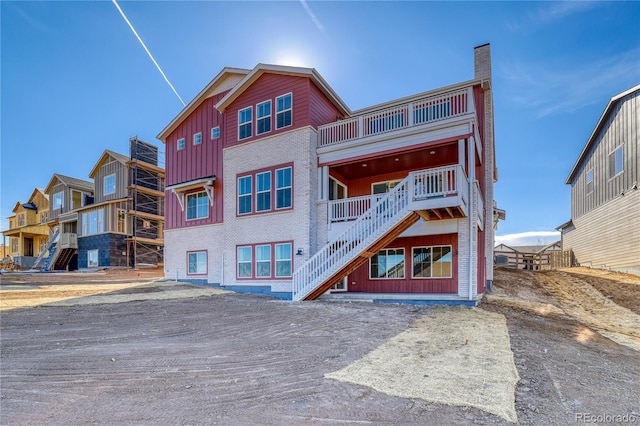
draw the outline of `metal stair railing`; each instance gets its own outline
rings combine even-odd
[[[399,223],[409,214],[410,190],[410,180],[414,178],[411,174],[383,196],[358,218],[354,221],[352,225],[341,234],[323,247],[306,262],[294,272],[292,286],[292,301],[302,300],[326,280],[362,253],[365,249]]]
[[[42,265],[42,270],[45,270],[44,265],[49,257],[45,254],[51,255],[51,251],[54,245],[58,242],[59,238],[60,232],[59,228],[56,228],[55,232],[49,239],[47,244],[44,249],[40,253],[31,269],[34,270]]]

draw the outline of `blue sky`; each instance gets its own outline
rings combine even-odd
[[[259,62],[315,67],[352,110],[473,78],[473,47],[491,42],[494,84],[495,132],[499,178],[494,195],[500,208],[507,210],[507,220],[499,224],[498,241],[512,244],[552,242],[555,228],[570,218],[570,188],[563,183],[610,98],[640,82],[640,2],[355,2],[301,1],[221,2],[122,1],[118,3],[181,98],[187,103],[225,66],[252,68]],[[129,138],[133,136],[161,145],[155,137],[183,106],[111,1],[63,2],[1,2],[1,66],[0,229],[8,229],[7,219],[17,201],[26,201],[35,187],[45,187],[54,172],[85,179],[105,148],[127,154]]]

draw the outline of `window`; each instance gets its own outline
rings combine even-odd
[[[18,218],[18,227],[26,226],[25,213],[20,213],[17,218]]]
[[[11,238],[11,252],[13,253],[17,253],[18,251],[18,238]]]
[[[211,139],[218,139],[220,136],[220,127],[215,127],[211,129]]]
[[[104,211],[101,209],[82,213],[82,236],[92,235],[104,232]]]
[[[177,150],[183,150],[185,147],[185,139],[183,138],[179,138],[177,142]]]
[[[586,182],[586,192],[587,194],[592,193],[594,189],[593,176],[593,170],[591,170],[586,172],[586,178],[585,176]]]
[[[609,154],[609,178],[612,178],[623,172],[623,146],[619,146],[619,147]]]
[[[74,210],[84,206],[84,199],[84,195],[81,191],[71,190],[71,209]],[[114,188],[112,193],[116,192],[115,191],[115,175],[113,175],[113,184]],[[103,189],[104,191],[104,186]]]
[[[46,223],[48,220],[49,216],[49,212],[48,211],[44,211],[40,213],[40,223]]]
[[[256,277],[271,277],[271,245],[260,245],[255,247],[256,253]]]
[[[281,244],[275,244],[276,266],[275,277],[292,277],[292,243],[283,243]]]
[[[268,172],[258,173],[256,176],[256,212],[271,210],[271,173],[269,170]]]
[[[238,178],[238,214],[246,214],[252,212],[252,175],[248,176],[245,176]]]
[[[244,247],[237,247],[237,274],[238,278],[252,278],[252,246],[246,246]]]
[[[118,218],[117,216],[116,232],[123,233],[125,233],[126,229],[126,216],[127,218],[126,211],[123,209],[119,209],[117,210]]]
[[[188,274],[207,274],[207,251],[200,251],[198,252],[192,252],[188,253]]]
[[[60,209],[63,207],[64,203],[64,193],[62,192],[58,192],[54,194],[53,201],[53,208],[56,209]]]
[[[278,169],[276,171],[276,209],[289,208],[292,206],[292,170],[291,166],[286,168]]]
[[[290,93],[276,98],[276,128],[278,129],[292,125],[292,94]]]
[[[432,247],[414,247],[412,250],[412,278],[452,278],[452,246],[434,246]]]
[[[248,175],[238,177],[238,215],[254,213],[263,213],[276,210],[292,209],[293,204],[293,184],[292,180],[293,170],[292,166],[283,167],[277,166],[269,170],[265,170],[254,172]],[[255,206],[252,204],[255,193]],[[255,178],[255,189],[252,185]]]
[[[202,134],[203,133],[199,132],[193,135],[193,145],[198,145],[202,143]]]
[[[262,103],[256,105],[256,119],[257,125],[256,134],[261,134],[266,133],[271,131],[271,99]]]
[[[251,106],[238,111],[238,140],[249,138],[252,136],[252,108]]]
[[[187,220],[199,219],[208,217],[208,197],[206,192],[197,192],[199,193],[187,194]]]
[[[99,252],[98,248],[93,250],[88,250],[87,253],[87,267],[98,267],[99,265]]]
[[[393,279],[404,278],[405,274],[404,273],[404,249],[400,248],[398,249],[383,249],[373,256],[370,260],[370,279]]]
[[[392,181],[375,183],[372,186],[372,194],[381,194],[389,192],[392,189],[401,181],[399,180],[394,180],[396,181]]]
[[[116,186],[116,176],[115,174],[111,174],[104,177],[103,186],[103,194],[106,195],[113,194],[117,191],[115,190]]]
[[[292,275],[292,242],[282,242],[278,243],[263,243],[255,245],[237,246],[237,278],[242,279],[265,279],[290,278]]]

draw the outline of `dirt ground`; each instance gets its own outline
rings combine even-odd
[[[366,424],[387,425],[510,424],[507,420],[476,408],[435,403],[418,398],[392,396],[363,385],[333,380],[324,377],[356,363],[433,313],[436,308],[404,305],[322,302],[289,303],[255,295],[215,292],[201,294],[202,287],[160,280],[161,271],[143,270],[139,271],[113,271],[91,274],[8,274],[0,279],[0,424],[218,424],[231,425]],[[565,271],[543,272],[496,270],[494,292],[481,303],[480,309],[505,316],[511,347],[520,379],[515,388],[515,407],[518,423],[530,425],[640,422],[640,354],[633,347],[639,336],[640,279],[633,276],[574,268]],[[85,303],[89,294],[128,296],[114,304],[93,296],[95,303]]]

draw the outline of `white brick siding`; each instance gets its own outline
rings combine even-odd
[[[195,227],[165,230],[164,266],[166,279],[191,280],[202,280],[206,279],[208,283],[213,283],[220,284],[222,280],[223,227],[220,224]],[[187,275],[188,264],[187,263],[187,252],[207,250],[207,275]]]
[[[236,246],[266,242],[293,241],[293,271],[309,258],[309,254],[315,247],[317,239],[316,212],[317,190],[316,131],[309,127],[300,129],[225,149],[223,155],[225,189],[224,194],[224,273],[225,285],[268,285],[275,292],[291,292],[291,280],[236,280]],[[237,195],[237,176],[243,173],[293,162],[293,210],[260,214],[238,217],[236,213]],[[295,253],[300,248],[304,254],[297,257]]]

